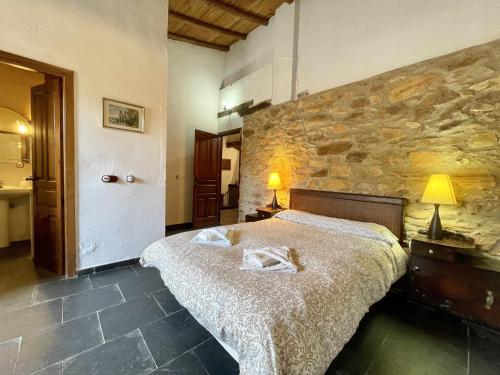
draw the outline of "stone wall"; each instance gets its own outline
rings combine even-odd
[[[241,161],[240,219],[256,207],[271,202],[272,192],[266,189],[266,181],[270,171],[279,171],[285,189],[278,192],[279,202],[287,207],[289,199],[288,188],[300,188],[405,197],[409,200],[405,222],[408,236],[427,226],[433,213],[433,206],[419,202],[429,176],[436,173],[446,173],[451,176],[458,202],[457,206],[441,206],[442,226],[474,237],[482,250],[489,251],[500,237],[500,145],[500,40],[489,43],[385,73],[380,75],[256,112],[246,117],[244,122]]]

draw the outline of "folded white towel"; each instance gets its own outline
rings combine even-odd
[[[293,261],[290,254],[290,249],[285,246],[281,247],[268,247],[257,249],[244,249],[243,256],[243,261],[240,270],[255,271],[273,271],[296,272],[298,271],[298,267]]]
[[[232,246],[233,242],[233,229],[224,227],[211,227],[213,228],[202,229],[191,241],[191,243],[206,244],[210,245],[228,247]]]

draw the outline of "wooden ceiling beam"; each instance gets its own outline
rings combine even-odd
[[[196,45],[203,47],[214,49],[225,52],[229,51],[229,47],[225,45],[222,45],[208,42],[178,34],[170,32],[168,32],[168,38],[171,39],[188,43]]]
[[[230,142],[226,142],[226,148],[234,148],[238,150],[239,152],[241,149],[241,140],[237,140],[239,141]]]
[[[234,107],[223,111],[218,113],[218,118],[219,118],[230,115],[233,113],[235,113],[247,108],[251,107],[253,104],[254,100],[253,99],[246,102],[240,104]]]
[[[202,0],[207,4],[211,6],[219,9],[223,11],[244,19],[259,25],[267,26],[269,21],[267,18],[247,12],[238,8],[233,7],[218,0]]]
[[[169,16],[175,19],[185,23],[193,26],[202,28],[209,31],[216,32],[223,35],[242,40],[246,39],[246,34],[241,33],[228,29],[223,28],[213,24],[202,21],[173,11],[169,11]]]

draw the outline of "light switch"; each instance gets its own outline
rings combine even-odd
[[[117,181],[118,179],[118,177],[113,175],[103,175],[101,178],[102,181],[106,183],[113,183]]]

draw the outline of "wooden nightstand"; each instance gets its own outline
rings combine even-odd
[[[454,240],[442,240],[438,241],[419,236],[411,239],[411,252],[409,266],[408,288],[411,297],[449,311],[466,319],[480,322],[493,327],[500,328],[500,261],[483,255],[476,250],[473,243]]]
[[[245,221],[247,222],[251,222],[268,219],[272,217],[279,212],[285,210],[284,208],[273,210],[272,208],[268,207],[258,207],[260,208],[256,208],[256,213],[249,214],[245,215]]]
[[[284,208],[281,208],[273,210],[271,207],[258,207],[260,208],[256,208],[257,214],[260,219],[268,219],[272,217],[279,212],[285,210]]]
[[[246,214],[245,217],[245,222],[253,222],[257,221],[262,220],[258,215],[257,213],[252,213],[250,214]]]

